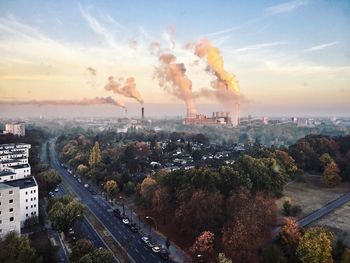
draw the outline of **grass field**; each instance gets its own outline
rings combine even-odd
[[[301,208],[301,212],[297,216],[297,218],[301,218],[322,207],[333,200],[339,197],[345,193],[350,191],[350,183],[344,183],[334,188],[327,188],[323,187],[320,181],[320,176],[317,175],[305,174],[305,183],[297,182],[294,181],[286,185],[284,191],[284,196],[277,201],[277,205],[282,216],[282,208],[283,202],[286,198],[290,198],[293,206],[298,206]]]

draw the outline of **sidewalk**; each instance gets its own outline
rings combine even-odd
[[[125,214],[130,220],[136,224],[139,229],[140,233],[146,236],[151,236],[152,239],[161,245],[165,245],[166,241],[166,237],[159,232],[155,231],[150,225],[141,220],[136,213],[132,211],[132,210],[128,204],[124,203]],[[185,253],[178,247],[172,242],[169,249],[171,259],[177,262],[189,262],[189,259]],[[114,202],[111,204],[107,201],[100,195],[96,195],[96,200],[98,197],[99,201],[104,203],[106,208],[113,209],[119,209],[123,213],[123,208],[121,204]]]

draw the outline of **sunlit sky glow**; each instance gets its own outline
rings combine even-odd
[[[315,111],[321,108],[336,108],[341,116],[350,112],[350,2],[346,0],[333,1],[313,0],[271,1],[184,1],[70,1],[9,1],[1,0],[0,6],[0,100],[45,100],[49,99],[76,100],[87,98],[111,96],[127,104],[135,101],[109,92],[104,89],[108,76],[123,77],[134,77],[145,104],[158,103],[182,104],[179,100],[165,92],[154,78],[154,68],[158,59],[149,53],[149,44],[154,41],[160,42],[164,48],[168,48],[177,55],[178,61],[185,63],[188,75],[192,81],[194,91],[210,86],[213,77],[206,73],[204,63],[193,65],[196,58],[192,51],[184,48],[187,43],[207,38],[222,51],[226,70],[235,74],[240,84],[242,93],[246,99],[243,109],[247,112],[276,111],[281,107],[291,113],[295,110]],[[215,104],[219,102],[203,98],[196,102],[200,104]],[[89,73],[88,66],[96,69],[96,77]]]

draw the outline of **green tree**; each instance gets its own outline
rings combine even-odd
[[[346,248],[343,253],[341,261],[341,263],[349,263],[350,261],[350,248]]]
[[[77,173],[81,176],[85,174],[86,172],[87,174],[88,168],[86,165],[82,164],[80,164],[77,168]]]
[[[11,232],[4,237],[5,238],[0,239],[0,262],[5,263],[39,263],[43,260],[37,255],[35,250],[31,247],[29,238],[26,236],[20,236],[15,232]]]
[[[332,257],[332,249],[333,237],[332,233],[321,227],[313,227],[308,229],[305,233],[300,239],[296,252],[299,257],[300,261],[304,263],[328,263],[333,262]]]
[[[90,167],[94,167],[100,164],[101,160],[101,156],[99,143],[96,141],[93,147],[90,152],[89,161],[89,163]]]
[[[109,180],[105,182],[103,186],[104,190],[106,193],[106,197],[110,199],[114,199],[118,193],[119,192],[119,188],[117,182],[114,180]]]
[[[286,198],[283,203],[283,211],[285,215],[286,216],[290,216],[291,212],[292,204],[291,205],[291,200],[290,198]]]
[[[49,209],[48,215],[54,227],[60,231],[67,232],[68,230],[76,221],[81,219],[83,215],[83,207],[81,203],[71,197],[63,197],[54,201],[52,205],[51,202],[48,207]]]
[[[276,245],[271,245],[264,249],[262,253],[263,263],[286,263],[287,261],[288,260],[284,257],[283,253],[280,248]]]
[[[82,257],[79,261],[79,263],[114,263],[115,261],[115,260],[111,252],[106,249],[100,249],[96,248],[91,252]]]
[[[73,262],[79,262],[80,259],[85,255],[91,252],[94,248],[94,247],[91,241],[86,239],[79,239],[75,244],[72,249],[72,253],[70,259]]]
[[[46,194],[56,188],[59,183],[61,183],[61,178],[57,172],[56,170],[51,169],[46,171],[45,171],[38,174],[35,177],[39,186],[40,190],[41,193],[45,193]]]

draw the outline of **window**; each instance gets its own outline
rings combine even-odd
[[[13,176],[9,177],[12,179],[13,179]]]
[[[13,208],[11,208],[10,207],[9,212],[13,212]]]
[[[36,193],[36,190],[34,190],[34,193]],[[1,197],[1,193],[0,195]]]
[[[26,217],[28,217],[28,213],[27,212]]]
[[[28,193],[26,190],[25,194],[27,195]]]
[[[31,193],[33,193],[32,189],[30,192]]]
[[[28,202],[28,199],[26,199],[26,202]]]
[[[31,198],[31,201],[33,201],[33,198]]]
[[[2,224],[2,220],[0,220],[0,224]]]
[[[26,206],[26,210],[28,210],[28,206]]]
[[[9,203],[13,203],[13,199],[11,199],[10,198]]]
[[[9,221],[12,221],[10,222],[14,221],[14,217],[10,217]]]
[[[9,193],[9,195],[13,194],[13,190],[10,190]]]
[[[36,207],[36,204],[34,204],[34,207]]]
[[[34,197],[34,200],[36,200],[36,197]]]
[[[33,205],[31,205],[31,208],[33,208]]]

